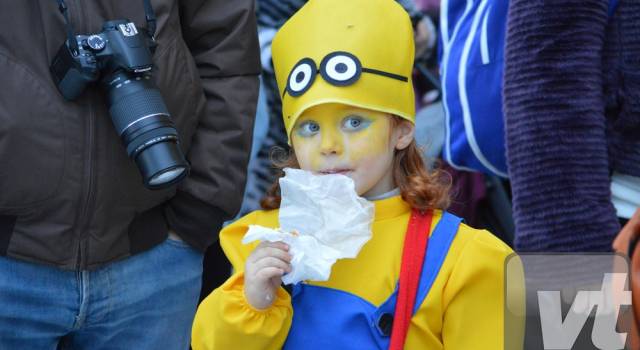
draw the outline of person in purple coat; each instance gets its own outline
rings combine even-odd
[[[574,0],[545,1],[511,0],[507,31],[503,96],[508,167],[513,191],[513,204],[516,227],[515,247],[520,251],[560,251],[603,252],[612,250],[612,243],[621,226],[640,204],[640,1]]]

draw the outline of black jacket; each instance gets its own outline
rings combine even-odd
[[[192,166],[190,176],[176,187],[153,191],[144,188],[137,166],[128,157],[107,110],[104,93],[96,87],[89,88],[77,101],[66,102],[57,89],[49,71],[49,65],[66,37],[64,21],[54,0],[15,1],[0,0],[0,21],[4,28],[0,33],[0,210],[0,254],[23,260],[53,265],[68,269],[91,269],[150,248],[164,240],[170,227],[188,243],[201,251],[215,241],[222,221],[235,214],[241,202],[249,153],[258,88],[259,60],[253,0],[151,0],[158,20],[156,35],[159,45],[154,56],[156,66],[154,77],[178,130],[182,148]],[[127,17],[139,27],[146,26],[142,0],[66,0],[76,34],[99,33],[104,21]]]

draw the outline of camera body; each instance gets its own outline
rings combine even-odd
[[[103,76],[107,77],[111,71],[122,70],[134,75],[143,74],[152,70],[153,66],[152,57],[157,45],[153,37],[147,33],[145,29],[138,30],[133,22],[126,20],[116,20],[106,22],[101,33],[76,36],[78,51],[74,52],[73,47],[67,43],[61,46],[51,65],[51,71],[58,88],[65,99],[74,100],[82,94],[89,84],[98,81]]]
[[[144,29],[138,30],[133,22],[122,19],[105,22],[101,33],[75,36],[76,43],[65,41],[53,60],[50,69],[55,83],[64,98],[71,101],[77,99],[92,83],[100,81],[103,90],[108,94],[108,106],[112,121],[123,142],[128,154],[136,163],[142,175],[144,185],[150,189],[164,188],[181,180],[187,175],[190,167],[178,145],[179,139],[177,131],[162,97],[151,77],[153,66],[152,56],[157,45],[154,38]]]

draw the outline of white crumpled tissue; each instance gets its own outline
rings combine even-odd
[[[374,204],[358,196],[352,179],[341,174],[316,175],[304,170],[286,168],[284,177],[279,180],[282,199],[279,214],[280,228],[275,230],[251,224],[241,243],[247,244],[257,240],[273,242],[281,241],[289,245],[289,251],[292,256],[291,271],[283,276],[282,281],[286,284],[294,284],[304,280],[325,281],[329,279],[331,268],[338,258],[355,258],[363,246],[371,237],[371,227],[374,216]]]

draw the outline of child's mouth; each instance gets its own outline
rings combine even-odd
[[[352,172],[352,169],[347,169],[337,168],[335,169],[329,169],[320,171],[317,173],[324,175],[333,174],[337,174],[348,175],[346,174]]]

